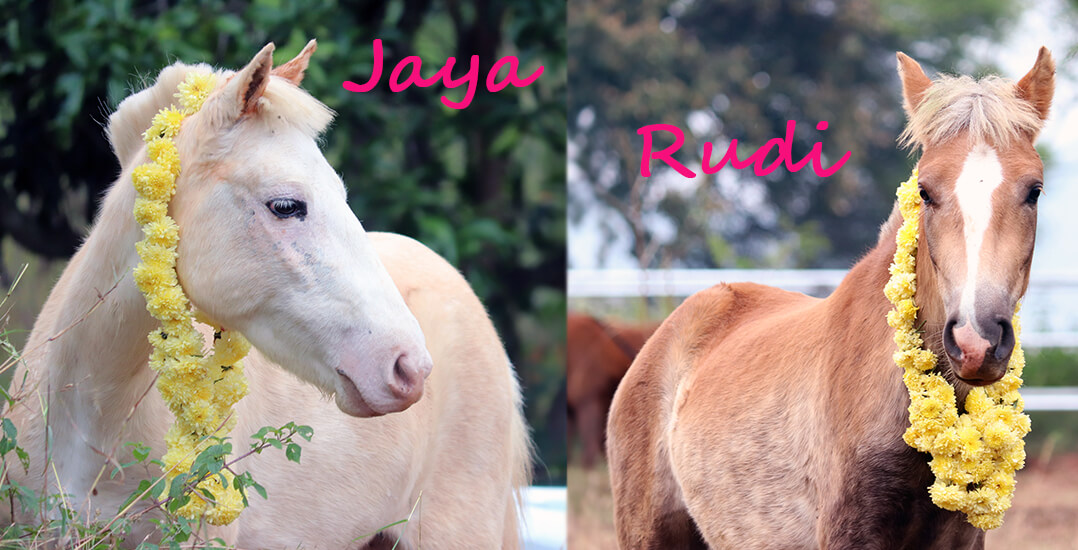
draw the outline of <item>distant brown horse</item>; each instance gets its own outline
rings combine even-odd
[[[658,323],[635,325],[600,320],[592,316],[569,312],[567,320],[567,398],[570,444],[575,433],[583,448],[582,462],[585,467],[591,468],[602,453],[607,413],[617,385],[648,338],[658,328]]]
[[[983,548],[984,532],[968,524],[961,513],[942,510],[931,502],[927,488],[933,481],[927,457],[903,443],[909,400],[900,369],[891,361],[895,346],[885,318],[890,306],[883,293],[901,219],[896,209],[881,229],[877,245],[851,271],[832,295],[822,300],[755,284],[721,284],[692,296],[667,319],[638,356],[616,393],[607,432],[618,539],[622,548]],[[1015,341],[1010,319],[1028,284],[1043,167],[1033,144],[1049,112],[1054,88],[1054,61],[1043,47],[1032,70],[1017,83],[997,78],[944,77],[931,82],[913,59],[898,53],[905,107],[910,120],[903,139],[923,152],[918,164],[924,205],[916,260],[918,323],[945,376],[962,399],[972,386],[983,386],[1002,378]]]

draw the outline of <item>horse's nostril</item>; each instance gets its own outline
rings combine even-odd
[[[996,345],[994,355],[995,359],[1002,361],[1008,358],[1013,351],[1015,343],[1015,336],[1013,326],[1010,320],[1004,319],[999,322],[1001,330],[999,339]]]
[[[957,323],[956,319],[949,319],[946,324],[943,333],[943,342],[946,353],[955,361],[961,361],[962,357],[962,351],[955,338],[954,333],[954,329]]]
[[[393,379],[389,387],[396,397],[405,400],[415,401],[422,394],[424,374],[417,367],[407,353],[399,355],[396,360],[393,369]]]
[[[404,367],[403,362],[405,356],[401,355],[396,361],[394,367],[394,375],[397,381],[405,388],[410,387],[414,382],[414,376]]]

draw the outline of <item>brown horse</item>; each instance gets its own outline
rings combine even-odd
[[[753,284],[721,284],[690,297],[668,318],[638,356],[615,396],[607,432],[618,538],[622,548],[983,548],[985,533],[968,524],[960,513],[945,511],[932,504],[927,490],[932,480],[926,457],[903,443],[909,397],[892,358],[895,346],[885,318],[890,306],[883,293],[901,219],[896,209],[881,229],[877,245],[851,271],[832,295],[824,300]],[[918,322],[944,373],[962,399],[972,386],[986,385],[1002,377],[1015,341],[1010,318],[1028,283],[1036,225],[1036,202],[1042,186],[1042,164],[1033,143],[1048,113],[1054,89],[1054,61],[1043,47],[1032,70],[1017,83],[997,78],[944,77],[931,82],[913,59],[897,54],[909,123],[902,140],[923,152],[918,164],[924,206],[916,261]]]
[[[575,434],[582,444],[582,463],[587,468],[594,466],[597,458],[602,454],[605,426],[609,407],[619,382],[646,341],[657,328],[659,323],[648,323],[637,325],[600,320],[589,315],[570,312],[567,317],[567,406],[570,442]]]

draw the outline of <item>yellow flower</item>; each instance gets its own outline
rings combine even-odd
[[[172,106],[161,110],[153,117],[150,128],[143,135],[144,139],[148,142],[155,138],[173,138],[178,134],[181,124],[185,117],[185,113]]]
[[[913,299],[916,292],[915,262],[921,204],[915,170],[910,179],[901,185],[897,193],[899,206],[904,222],[896,236],[896,251],[890,269],[891,277],[884,289],[885,295],[895,308],[887,314],[887,322],[895,331],[894,340],[898,350],[892,355],[896,365],[903,369],[903,379],[910,396],[909,416],[910,425],[903,436],[905,442],[916,449],[931,454],[930,468],[937,479],[928,491],[934,503],[944,509],[964,512],[971,524],[982,529],[999,528],[1011,503],[1014,487],[1014,472],[1024,465],[1025,453],[1022,437],[1029,432],[1029,417],[1021,413],[1024,404],[1018,390],[1024,365],[1024,354],[1018,340],[1011,357],[1007,372],[1001,380],[987,387],[972,390],[965,399],[965,414],[959,416],[953,388],[936,372],[936,356],[931,351],[922,349],[923,341],[915,327],[917,309]],[[1017,311],[1013,322],[1016,336],[1020,331]]]
[[[150,160],[166,169],[174,176],[178,176],[180,172],[180,162],[178,152],[175,144],[171,139],[156,137],[148,142],[147,149]]]
[[[180,102],[186,113],[190,114],[199,110],[208,96],[213,91],[215,83],[215,75],[211,73],[200,74],[192,73],[187,76],[184,82],[179,85],[179,91],[175,96]]]
[[[175,176],[165,168],[158,164],[152,163],[142,165],[132,170],[132,178],[137,192],[143,197],[155,201],[167,201],[174,192]]]
[[[167,205],[161,202],[139,197],[141,198],[136,198],[134,212],[136,222],[141,225],[147,224],[167,216]]]
[[[166,404],[176,418],[165,438],[167,449],[162,459],[167,480],[189,470],[194,458],[210,445],[209,435],[225,436],[235,424],[231,407],[246,394],[247,387],[240,361],[250,346],[239,333],[229,332],[214,343],[213,356],[204,356],[202,336],[193,327],[191,306],[178,281],[176,263],[179,228],[168,215],[168,203],[175,192],[175,184],[180,172],[180,158],[173,139],[180,130],[184,117],[197,111],[214,87],[213,74],[188,74],[177,95],[184,110],[171,106],[158,112],[144,136],[150,161],[132,170],[132,182],[137,193],[133,214],[146,237],[135,245],[141,262],[133,271],[134,281],[146,298],[147,309],[160,323],[160,328],[149,332],[148,339],[153,348],[148,364],[158,375],[157,386]],[[186,517],[195,518],[204,515],[210,524],[223,525],[233,521],[243,509],[242,498],[234,488],[222,486],[218,478],[207,478],[198,487],[209,490],[214,496],[209,503],[198,490],[190,493],[191,500],[178,511]],[[228,485],[233,477],[226,472]]]
[[[172,247],[177,245],[179,237],[178,227],[172,219],[166,216],[161,220],[148,223],[142,227],[147,238],[151,243],[158,244],[165,247]]]

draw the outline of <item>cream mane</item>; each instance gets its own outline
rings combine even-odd
[[[1018,96],[1014,81],[991,75],[978,81],[968,76],[954,76],[944,75],[933,81],[899,139],[901,146],[916,149],[945,141],[967,130],[971,140],[1003,145],[1026,134],[1035,136],[1043,126],[1043,122],[1032,104]]]
[[[106,131],[111,145],[122,166],[126,166],[143,147],[142,133],[150,126],[151,119],[160,110],[178,102],[174,95],[178,86],[189,72],[209,73],[214,71],[218,76],[216,93],[234,73],[233,71],[215,71],[207,64],[189,65],[177,62],[163,69],[159,74],[154,84],[124,99],[110,117]],[[268,121],[279,121],[297,128],[313,138],[319,135],[332,121],[334,112],[302,89],[279,77],[272,77],[259,103],[258,116]]]

